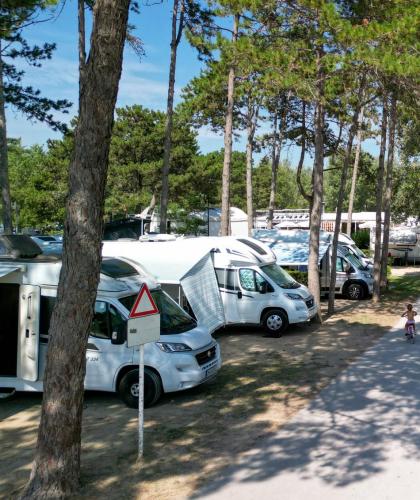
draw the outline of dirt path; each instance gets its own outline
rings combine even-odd
[[[145,458],[140,471],[136,465],[136,411],[126,408],[114,395],[95,393],[86,394],[83,431],[82,486],[80,498],[137,499],[180,499],[192,496],[199,486],[212,480],[229,464],[234,463],[259,440],[272,435],[338,373],[372,344],[395,323],[396,313],[402,307],[397,298],[392,298],[377,307],[371,301],[353,302],[339,299],[337,313],[320,326],[311,324],[290,328],[287,334],[280,339],[263,338],[259,330],[240,328],[226,330],[217,335],[225,364],[214,382],[189,391],[165,396],[157,406],[146,411]],[[13,399],[0,401],[0,498],[14,498],[27,479],[36,437],[41,395],[20,394]]]

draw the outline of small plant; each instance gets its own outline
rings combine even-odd
[[[306,272],[295,270],[287,270],[288,274],[296,280],[297,282],[306,286],[308,285],[308,273]]]
[[[357,247],[361,249],[367,249],[369,248],[370,236],[369,231],[365,230],[359,230],[361,231],[357,231],[351,235],[352,238],[355,242]]]

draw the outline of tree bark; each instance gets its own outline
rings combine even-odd
[[[57,301],[52,315],[44,381],[44,392],[36,450],[30,478],[21,498],[25,499],[64,498],[75,494],[79,485],[82,414],[87,341],[94,310],[94,305],[100,270],[104,196],[108,164],[108,159],[115,104],[121,72],[123,51],[129,8],[129,0],[96,0],[93,12],[93,25],[90,43],[90,53],[86,64],[83,85],[84,93],[79,92],[80,104],[80,114],[75,136],[74,151],[69,170],[69,194],[66,206],[62,267],[57,293]]]
[[[357,139],[355,154],[351,186],[349,197],[349,201],[347,223],[347,234],[350,238],[351,236],[352,217],[354,202],[358,171],[360,156],[362,137],[362,129],[364,113],[364,106],[360,110],[358,121]]]
[[[85,0],[78,0],[78,37],[79,59],[79,87],[80,89],[84,79],[84,73],[86,61],[86,41],[85,18]],[[79,115],[80,113],[80,99],[79,101]]]
[[[248,106],[247,123],[247,136],[246,159],[246,187],[247,209],[248,231],[248,236],[252,236],[253,224],[253,188],[252,184],[253,152],[254,139],[256,127],[256,123],[258,116],[258,108],[256,104],[251,103],[249,98]]]
[[[232,150],[233,113],[234,103],[235,65],[233,61],[229,70],[228,81],[227,104],[225,119],[224,144],[224,160],[222,178],[221,222],[221,235],[225,236],[229,235],[230,229],[230,182],[231,172]],[[238,36],[239,20],[239,14],[235,14],[234,17],[233,31],[232,40],[235,45]]]
[[[3,72],[3,62],[2,57],[1,38],[0,41],[0,183],[2,207],[2,218],[4,234],[13,234],[12,212],[10,190],[9,180],[8,161],[7,132],[6,125],[5,102]]]
[[[384,175],[385,151],[386,151],[388,110],[387,101],[387,97],[385,94],[383,101],[383,107],[381,129],[381,137],[380,152],[378,164],[376,191],[376,217],[375,240],[374,265],[373,302],[377,303],[380,299],[381,293],[380,287],[381,267],[381,260],[382,256],[381,247],[382,227],[381,229],[382,217],[383,180]]]
[[[312,194],[308,194],[305,190],[302,181],[301,176],[305,157],[306,149],[306,104],[303,100],[302,107],[302,132],[301,147],[301,151],[296,173],[296,179],[299,191],[303,198],[307,200],[310,206],[312,202]]]
[[[394,158],[395,137],[397,114],[397,102],[395,94],[393,94],[391,100],[390,117],[389,124],[388,147],[387,167],[386,178],[386,182],[384,200],[384,224],[382,250],[381,267],[381,287],[385,287],[387,283],[387,265],[388,259],[389,237],[390,229],[391,207],[392,185],[392,178]]]
[[[274,115],[273,122],[273,143],[272,150],[271,173],[270,193],[269,204],[267,222],[267,229],[273,229],[273,221],[275,205],[276,190],[277,184],[277,176],[280,157],[280,146],[279,141],[277,137],[277,125],[278,121],[277,110],[276,108]]]
[[[322,65],[322,52],[318,48],[317,67],[317,90],[315,116],[315,153],[313,173],[313,192],[312,201],[310,209],[310,227],[309,246],[308,269],[308,287],[312,294],[318,307],[318,320],[322,321],[320,301],[320,287],[319,260],[319,244],[322,212],[323,194],[324,140],[324,106],[323,102],[324,98],[324,73]]]
[[[358,116],[360,115],[358,108],[353,115],[353,121],[350,127],[343,166],[341,174],[337,203],[335,225],[333,237],[331,256],[331,269],[329,289],[328,308],[328,314],[333,314],[334,310],[336,275],[336,266],[338,246],[338,241],[341,224],[341,215],[343,206],[349,166],[352,152],[353,142],[357,127]]]
[[[168,90],[166,119],[165,126],[164,153],[162,172],[162,180],[160,212],[160,233],[167,233],[167,213],[169,189],[169,175],[171,159],[173,119],[173,113],[174,97],[177,50],[181,39],[184,26],[184,0],[174,0],[172,18],[172,27],[170,64]],[[178,13],[180,10],[180,18],[178,22]]]

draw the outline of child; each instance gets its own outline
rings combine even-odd
[[[415,317],[417,313],[413,308],[412,304],[407,304],[407,308],[405,312],[402,315],[402,317],[407,317],[407,320],[405,325],[406,335],[408,334],[408,327],[409,325],[413,325],[414,331],[415,333]]]

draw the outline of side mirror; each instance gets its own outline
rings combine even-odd
[[[237,293],[238,299],[241,299],[242,297],[242,291],[239,290]]]
[[[111,338],[111,342],[112,344],[121,345],[125,343],[127,330],[127,323],[123,323],[112,329]]]
[[[259,293],[262,294],[266,294],[268,290],[268,283],[266,282],[262,282],[259,286]]]

